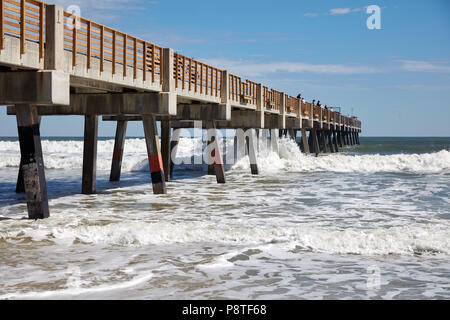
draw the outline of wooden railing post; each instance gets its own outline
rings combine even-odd
[[[21,0],[20,3],[20,53],[21,55],[25,54],[25,43],[26,39],[25,38],[26,18],[25,5],[26,5],[25,0]]]
[[[45,28],[44,24],[45,14],[45,6],[43,2],[39,3],[39,59],[43,59],[44,57],[44,46],[45,48],[44,42]]]
[[[169,48],[164,48],[163,50],[162,65],[162,79],[163,77],[162,90],[164,92],[169,92],[174,91],[175,87],[174,70],[174,53],[173,49]],[[176,73],[177,73],[176,77],[178,78],[178,69],[177,67]]]
[[[4,12],[5,8],[4,4],[4,0],[0,0],[0,51],[4,49]]]
[[[44,62],[44,68],[47,70],[64,70],[64,11],[61,6],[53,5],[46,5],[46,23],[45,30],[46,40]]]

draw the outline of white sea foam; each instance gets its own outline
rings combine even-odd
[[[418,154],[370,155],[359,155],[331,154],[318,157],[306,156],[300,152],[297,145],[291,140],[281,139],[279,145],[279,154],[262,149],[258,157],[258,163],[262,174],[280,171],[307,172],[318,172],[323,171],[349,173],[349,172],[364,173],[387,172],[425,173],[450,173],[450,152],[445,150],[436,153]],[[83,141],[52,141],[44,140],[43,145],[45,166],[49,169],[82,169],[82,163]],[[123,172],[142,171],[148,171],[147,153],[144,139],[128,139],[125,145],[123,167]],[[20,160],[18,142],[0,141],[0,168],[18,167]],[[201,156],[201,139],[194,139],[182,138],[179,144],[177,157],[185,162],[190,162],[191,156]],[[98,142],[98,160],[97,164],[98,170],[110,170],[111,161],[114,144],[113,140]],[[249,158],[244,158],[234,165],[233,170],[249,170]],[[227,143],[227,149],[231,151],[231,142],[230,139]]]
[[[159,223],[129,222],[125,221],[106,225],[84,225],[47,228],[25,228],[15,231],[0,232],[0,241],[13,242],[18,238],[30,238],[37,242],[46,239],[65,245],[80,241],[84,243],[123,246],[165,245],[176,244],[211,243],[229,245],[253,245],[263,250],[267,244],[271,243],[289,250],[296,248],[302,250],[332,254],[386,255],[393,254],[401,255],[422,254],[450,254],[450,227],[444,224],[434,225],[420,225],[373,229],[349,228],[345,229],[329,228],[322,228],[310,226],[295,227],[222,225],[203,222],[181,223],[157,222]],[[224,261],[216,262],[223,266]]]

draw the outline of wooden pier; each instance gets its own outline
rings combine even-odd
[[[8,106],[7,114],[16,116],[21,154],[21,161],[16,192],[26,192],[29,219],[47,218],[50,214],[48,203],[40,130],[41,116],[63,116],[76,115],[85,117],[82,194],[96,193],[96,168],[98,125],[100,115],[104,121],[117,121],[117,129],[110,181],[119,181],[128,121],[143,121],[152,185],[155,194],[166,194],[166,181],[171,178],[171,155],[177,149],[176,138],[171,136],[172,129],[193,127],[194,121],[202,121],[202,127],[209,130],[213,159],[209,172],[216,175],[218,183],[226,183],[222,154],[216,137],[218,129],[242,129],[248,133],[243,143],[252,163],[252,174],[258,174],[252,130],[257,130],[271,145],[273,150],[278,150],[276,136],[289,136],[295,140],[300,133],[299,146],[304,153],[317,155],[323,152],[337,152],[345,146],[359,144],[360,122],[355,116],[347,116],[288,95],[284,93],[217,68],[125,33],[64,11],[62,7],[33,0],[0,0],[0,105]],[[157,132],[157,121],[161,121],[161,143]]]

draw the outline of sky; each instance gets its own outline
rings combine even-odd
[[[229,0],[225,1],[195,0],[190,1],[176,0],[145,1],[139,0],[52,0],[46,2],[62,4],[66,9],[71,5],[79,5],[82,16],[165,47],[170,47],[179,52],[241,76],[295,96],[301,92],[310,102],[313,98],[333,107],[341,107],[344,114],[356,114],[363,123],[363,136],[450,136],[450,0],[391,0],[387,1],[367,0],[340,1],[332,0],[311,1],[287,0]],[[45,136],[83,136],[83,117],[45,117],[42,123],[41,134]],[[0,110],[0,136],[17,136],[15,117],[6,117],[6,107]],[[366,23],[370,16],[365,10],[370,4],[381,7],[381,29],[369,30]],[[99,136],[113,136],[115,131],[113,123],[100,123]],[[128,136],[143,136],[142,126],[138,123],[129,125]]]

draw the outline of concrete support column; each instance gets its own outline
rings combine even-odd
[[[82,188],[82,193],[87,195],[96,193],[96,174],[97,152],[98,128],[98,115],[86,115],[85,118],[84,144],[83,159]]]
[[[295,132],[294,134],[294,129],[289,129],[288,131],[290,139],[294,140],[295,141],[296,141]]]
[[[317,132],[318,131],[314,128],[312,128],[310,133],[311,137],[310,136],[312,143],[312,152],[316,154],[316,156],[318,156],[320,152],[319,142]]]
[[[247,151],[249,158],[251,170],[252,175],[258,175],[259,173],[257,162],[256,152],[255,147],[254,136],[252,130],[248,130],[250,131],[250,135],[246,136],[246,141]]]
[[[325,153],[329,153],[329,151],[327,143],[326,132],[322,130],[320,134],[321,141],[323,148],[323,152]]]
[[[169,120],[161,120],[161,153],[162,155],[164,172],[166,181],[169,181],[170,177],[171,157],[171,145],[170,147],[171,141],[171,124]]]
[[[124,120],[118,120],[117,123],[114,149],[112,163],[110,178],[110,182],[115,182],[120,181],[122,161],[123,161],[123,152],[125,143],[127,127],[128,122]]]
[[[64,49],[64,11],[63,7],[56,5],[46,5],[45,14],[45,43],[44,66],[45,70],[57,70],[62,71],[64,68],[64,56],[65,58]]]
[[[271,150],[276,153],[278,154],[279,150],[278,146],[278,142],[276,129],[271,129],[270,132],[270,136]]]
[[[336,131],[333,131],[333,145],[334,143],[335,152],[339,152],[338,141]]]
[[[21,158],[20,162],[18,176],[16,184],[16,194],[25,193],[25,188],[23,174],[23,161]],[[40,126],[41,118],[42,117],[38,116],[38,126]]]
[[[340,149],[341,148],[343,148],[343,144],[341,131],[339,130],[337,133],[337,137]]]
[[[216,125],[214,121],[210,124],[211,130],[210,128],[211,133],[210,137],[211,141],[207,148],[211,152],[211,156],[213,160],[213,166],[214,172],[216,176],[217,183],[222,184],[226,183],[224,166],[222,154],[220,147]]]
[[[213,146],[211,145],[215,142],[215,138],[214,135],[211,130],[207,130],[208,146]],[[208,170],[207,174],[210,175],[216,175],[215,167],[214,163],[210,163],[212,164],[208,164]],[[239,160],[239,157],[236,159]]]
[[[142,115],[143,123],[146,141],[147,150],[148,154],[149,166],[151,175],[153,190],[154,194],[166,194],[167,192],[162,158],[159,138],[158,135],[155,117],[154,115]]]
[[[309,144],[307,138],[306,129],[304,128],[302,128],[301,131],[302,138],[301,143],[301,148],[303,153],[307,154],[311,153],[310,152]]]
[[[266,129],[262,129],[262,136],[261,138],[263,146],[267,149],[268,149],[268,130]]]
[[[333,144],[332,135],[331,131],[326,131],[327,138],[328,142],[328,146],[331,153],[335,153],[334,147]]]
[[[176,158],[178,148],[179,138],[180,140],[181,130],[179,129],[174,129],[171,142],[170,143],[170,156],[171,154],[170,163],[170,179],[173,179],[174,177],[174,161]]]
[[[28,214],[29,219],[44,219],[50,216],[48,203],[48,199],[43,158],[40,134],[39,125],[39,119],[37,111],[37,107],[29,105],[16,105],[16,115],[18,128],[18,132],[21,154],[23,179],[27,202]]]

